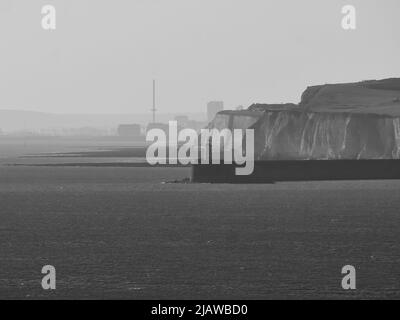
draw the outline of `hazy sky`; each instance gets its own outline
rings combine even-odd
[[[151,106],[152,78],[158,81],[158,109],[162,112],[202,112],[208,100],[224,100],[227,108],[234,108],[240,104],[247,106],[254,102],[298,102],[301,93],[307,85],[336,82],[342,82],[400,76],[400,0],[394,0],[290,0],[49,0],[0,0],[0,109],[19,109],[63,113],[147,113]],[[52,3],[57,9],[57,31],[44,31],[41,26],[41,6]],[[341,28],[341,7],[346,4],[353,4],[357,10],[357,31],[346,31]]]

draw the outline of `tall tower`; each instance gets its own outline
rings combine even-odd
[[[156,121],[156,80],[153,80],[153,107],[151,111],[152,111],[152,118],[154,124]]]

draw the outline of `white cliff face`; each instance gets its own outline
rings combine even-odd
[[[358,83],[318,86],[309,88],[302,94],[302,100],[299,105],[292,104],[276,105],[253,105],[245,112],[225,112],[218,114],[210,126],[218,129],[227,128],[233,129],[238,128],[242,129],[251,128],[255,129],[255,160],[327,160],[350,159],[400,159],[400,98],[400,79],[387,79],[378,81],[367,81]],[[249,122],[249,115],[254,111],[254,117]]]
[[[292,111],[272,111],[265,114],[253,127],[255,131],[255,146],[256,160],[299,160],[322,159],[330,160],[339,159],[398,159],[400,155],[400,123],[399,118],[394,118],[372,115],[335,113],[335,114]]]

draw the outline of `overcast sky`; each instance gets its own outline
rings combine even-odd
[[[309,85],[325,83],[354,81],[400,76],[400,0],[394,0],[301,0],[70,0],[0,0],[0,109],[29,110],[62,113],[147,113],[151,106],[152,78],[158,81],[158,109],[162,112],[203,112],[208,100],[224,100],[227,108],[234,108],[240,104],[247,106],[253,103],[298,102],[302,91]],[[41,26],[41,6],[52,3],[57,9],[57,31],[44,31]],[[346,4],[354,4],[357,10],[357,31],[346,31],[341,28],[341,7]]]

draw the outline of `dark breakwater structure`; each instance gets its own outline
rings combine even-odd
[[[300,104],[253,104],[245,111],[223,111],[217,114],[208,127],[220,130],[227,129],[254,129],[254,156],[255,164],[253,173],[248,176],[235,176],[235,165],[220,164],[208,165],[193,165],[192,170],[192,182],[243,183],[247,182],[258,183],[281,181],[332,180],[373,179],[400,179],[400,78],[389,79],[365,81],[356,83],[331,84],[309,87],[303,93]]]

